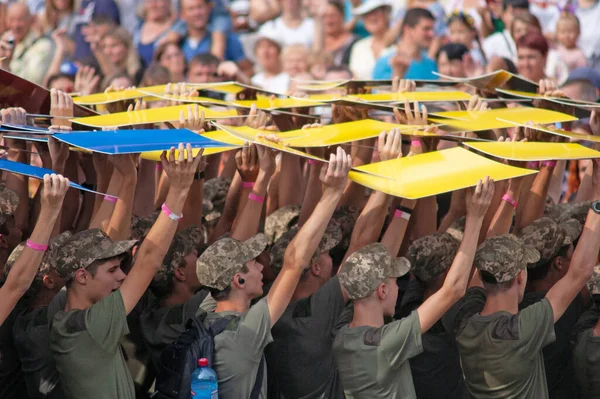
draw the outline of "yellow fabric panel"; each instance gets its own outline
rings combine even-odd
[[[104,93],[100,93],[84,96],[73,97],[74,104],[85,105],[93,105],[104,104],[121,101],[131,100],[148,95],[154,96],[154,95],[163,93],[165,89],[166,85],[158,85],[160,86],[155,86],[143,88],[143,93],[140,89],[135,89]]]

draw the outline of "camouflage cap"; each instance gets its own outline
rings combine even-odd
[[[144,217],[139,217],[132,214],[131,234],[131,238],[135,240],[140,240],[146,236],[156,221],[160,212],[156,212],[151,215]]]
[[[594,267],[593,273],[591,279],[588,281],[587,286],[588,289],[592,295],[596,295],[600,294],[600,264]]]
[[[175,234],[173,239],[161,266],[157,271],[153,279],[154,282],[168,281],[170,277],[174,274],[175,270],[180,267],[184,258],[195,251],[199,243],[199,237],[196,232],[197,228],[192,226]]]
[[[557,221],[560,225],[565,221],[570,219],[574,219],[578,221],[582,226],[584,225],[591,205],[591,201],[586,201],[584,202],[563,204],[559,204],[559,209],[561,212]]]
[[[0,184],[0,225],[6,223],[8,216],[12,215],[15,211],[19,204],[19,198],[16,192],[10,189],[7,189],[4,184]]]
[[[476,252],[474,263],[479,270],[491,274],[494,278],[496,283],[501,283],[510,281],[518,275],[522,270],[526,269],[528,264],[539,262],[540,256],[539,252],[532,247],[525,245],[521,239],[511,234],[507,234],[486,239]]]
[[[289,244],[299,231],[298,227],[294,227],[283,234],[275,243],[271,248],[269,252],[271,261],[270,266],[274,273],[277,275],[283,266],[284,254]],[[311,263],[315,261],[318,256],[322,253],[328,252],[340,243],[342,236],[342,231],[338,224],[332,221],[328,226],[311,261]]]
[[[204,218],[209,222],[215,221],[222,215],[228,191],[232,180],[218,177],[206,181],[204,184],[204,198],[212,203],[212,209],[208,212],[204,213]]]
[[[388,278],[392,278],[401,277],[410,271],[410,262],[405,258],[395,258],[390,256],[385,246],[379,243],[373,243],[352,254],[342,265],[338,274],[339,281],[347,292],[350,299],[360,299],[368,296],[375,291],[378,286]]]
[[[451,225],[446,231],[449,234],[456,240],[459,242],[462,241],[462,240],[464,233],[466,222],[466,216],[464,216],[454,221]]]
[[[562,247],[572,244],[581,232],[582,228],[578,221],[571,219],[566,221],[564,227],[548,217],[542,217],[526,227],[519,233],[519,237],[523,240],[525,244],[536,249],[540,254],[540,260],[534,264],[530,264],[528,268],[536,268],[544,265],[556,257]]]
[[[554,220],[558,220],[560,216],[561,211],[559,207],[554,201],[551,197],[548,196],[545,201],[544,216],[548,217]]]
[[[36,278],[41,278],[46,274],[47,274],[51,267],[54,267],[55,259],[59,249],[72,235],[71,231],[67,231],[51,239],[48,243],[48,247],[43,256],[40,267],[36,276]],[[25,247],[25,241],[16,246],[15,248],[11,253],[5,264],[4,271],[6,277],[8,274]]]
[[[267,217],[265,223],[264,232],[270,244],[275,242],[296,223],[300,214],[301,206],[299,205],[289,205],[278,209]]]
[[[267,245],[267,238],[262,234],[258,234],[253,237],[243,242],[230,238],[223,238],[217,241],[207,248],[198,259],[196,265],[196,272],[200,283],[204,286],[220,290],[223,290],[229,286],[235,274],[244,268],[245,263],[257,257],[263,252]]]
[[[407,258],[412,266],[412,273],[423,282],[427,282],[444,273],[451,265],[458,251],[459,245],[458,241],[452,237],[449,233],[435,233],[415,240],[408,249]]]
[[[342,240],[340,244],[343,248],[347,248],[349,245],[353,229],[356,221],[359,215],[358,209],[350,206],[342,206],[335,211],[332,217],[332,220],[338,223],[342,231]]]
[[[136,240],[122,241],[113,241],[100,229],[96,228],[82,231],[72,236],[59,248],[55,261],[55,266],[60,276],[67,282],[74,277],[77,270],[90,266],[93,262],[114,257],[126,253],[136,244]]]

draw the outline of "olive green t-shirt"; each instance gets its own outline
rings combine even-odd
[[[484,316],[479,314],[485,304],[485,290],[478,288],[471,288],[462,300],[455,325],[458,326],[456,337],[467,387],[470,397],[485,398],[548,398],[548,387],[546,381],[542,348],[555,340],[553,312],[549,301],[545,298],[515,314],[500,312]]]
[[[272,342],[270,314],[266,298],[262,298],[245,313],[230,311],[208,313],[204,323],[208,327],[221,318],[228,316],[236,316],[224,331],[214,337],[215,349],[213,367],[218,377],[219,399],[232,399],[249,398],[255,383],[261,362],[264,356],[264,350],[267,345]],[[266,362],[263,361],[263,373],[262,384],[259,399],[266,399],[267,393],[267,381]]]
[[[50,348],[55,359],[65,397],[69,399],[135,399],[134,384],[127,367],[119,341],[129,332],[124,303],[120,290],[116,290],[112,294],[84,310],[59,311],[54,317],[50,334]]]
[[[599,309],[593,308],[584,313],[573,329],[573,338],[574,342],[573,355],[573,361],[575,377],[579,394],[582,399],[597,398],[600,394],[600,337],[593,335],[593,328],[598,320],[600,313]]]
[[[333,347],[334,355],[345,394],[347,399],[400,398],[405,399],[416,398],[410,367],[408,360],[422,352],[420,322],[417,311],[413,311],[408,317],[393,322],[378,328],[363,326],[351,328],[347,326],[342,327],[336,336]]]

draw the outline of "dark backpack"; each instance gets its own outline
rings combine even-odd
[[[211,368],[213,367],[214,351],[214,337],[224,331],[227,327],[236,317],[229,316],[218,319],[208,329],[203,325],[206,317],[206,312],[196,317],[190,319],[186,324],[186,330],[174,341],[163,350],[160,359],[160,364],[156,379],[154,399],[189,399],[191,390],[191,375],[196,368],[198,359],[203,358],[207,359]],[[250,399],[258,399],[261,390],[264,370],[264,356],[260,363],[257,376]]]

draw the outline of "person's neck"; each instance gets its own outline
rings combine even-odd
[[[380,307],[370,301],[354,301],[354,315],[349,327],[356,327],[365,326],[369,326],[378,328],[384,325],[384,316],[382,311]]]
[[[386,34],[386,30],[379,32],[375,32],[370,36],[372,37],[374,42],[377,43],[385,42],[384,41]]]
[[[185,303],[188,300],[194,295],[188,287],[177,284],[173,290],[173,292],[161,300],[160,305],[162,307],[177,305]]]
[[[159,19],[151,20],[147,21],[148,25],[160,26],[165,25],[170,22],[170,18],[168,17],[162,17]]]
[[[510,290],[498,293],[492,294],[488,292],[487,294],[486,301],[484,308],[480,313],[483,316],[490,315],[501,311],[508,312],[512,314],[518,314],[518,303],[519,305],[518,295],[514,289],[510,289]]]
[[[216,313],[220,312],[229,311],[234,311],[240,313],[245,313],[250,309],[251,301],[249,298],[243,298],[240,296],[236,296],[222,301],[217,301],[217,305],[215,311]]]
[[[194,29],[188,28],[188,35],[187,35],[189,39],[193,39],[198,40],[202,39],[207,33],[207,32],[206,28],[202,29]]]
[[[65,311],[76,310],[74,309],[80,310],[84,310],[90,307],[96,303],[84,295],[84,292],[80,292],[72,286],[70,289],[67,289],[67,301],[65,307]]]
[[[337,42],[341,40],[346,38],[347,34],[348,33],[343,30],[339,31],[338,31],[331,33],[330,33],[325,37],[326,45],[328,41],[329,43],[330,44],[337,44]]]
[[[399,51],[406,55],[411,57],[413,59],[421,59],[421,49],[411,40],[405,37],[403,37],[399,42],[397,47]]]
[[[274,77],[278,75],[282,72],[282,68],[280,67],[278,68],[265,68],[263,71],[266,77],[270,78]]]
[[[317,279],[308,276],[305,280],[300,281],[291,299],[290,303],[298,300],[306,298],[312,295],[319,290],[322,285]]]
[[[299,12],[293,11],[284,11],[281,17],[286,26],[291,27],[296,27],[300,25],[302,23],[303,19]]]
[[[36,297],[31,303],[30,305],[30,309],[34,309],[46,306],[48,306],[57,293],[52,290],[47,289],[43,287]]]

